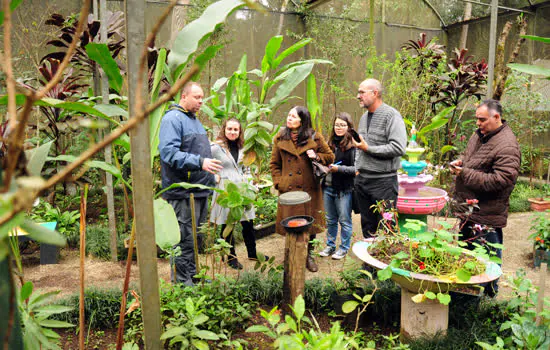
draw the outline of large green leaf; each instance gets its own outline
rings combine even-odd
[[[120,124],[114,120],[100,111],[86,104],[78,102],[65,102],[60,100],[49,98],[45,98],[41,100],[45,104],[57,108],[63,109],[69,111],[79,112],[95,116],[108,121],[115,124]]]
[[[27,232],[30,237],[36,241],[43,243],[59,246],[66,246],[66,241],[65,237],[60,234],[56,231],[50,230],[41,225],[35,223],[30,220],[26,219],[20,224],[21,229]]]
[[[128,111],[123,108],[119,105],[113,104],[98,104],[94,106],[95,109],[109,117],[114,117],[121,116],[125,119],[128,119],[129,117]],[[114,120],[112,121],[117,125],[121,124],[118,121]]]
[[[314,65],[313,63],[307,64],[291,68],[292,72],[278,88],[276,92],[274,97],[270,100],[269,104],[272,108],[276,107],[279,103],[283,102],[297,86],[299,84],[310,74],[312,70]]]
[[[194,334],[195,336],[201,339],[208,340],[218,340],[220,339],[218,335],[215,333],[211,331],[203,330],[198,330],[194,332]]]
[[[279,65],[284,59],[298,50],[303,47],[310,43],[312,39],[310,38],[304,38],[290,47],[285,50],[274,60],[273,64],[273,68],[277,68]]]
[[[153,166],[154,160],[159,153],[158,147],[160,142],[159,137],[161,121],[165,113],[169,106],[169,103],[165,103],[165,104],[156,109],[149,115],[150,129],[150,142],[151,162],[151,166]]]
[[[202,54],[198,55],[194,62],[199,68],[195,75],[190,79],[194,80],[198,80],[200,74],[208,62],[215,57],[218,52],[222,47],[223,49],[223,45],[213,45],[208,47],[207,47]]]
[[[421,136],[425,134],[430,131],[436,130],[447,124],[448,120],[448,119],[443,118],[445,119],[440,119],[436,121],[434,121],[424,127],[419,131],[418,132],[418,136]]]
[[[523,64],[512,63],[507,65],[510,68],[514,70],[532,75],[541,75],[545,77],[546,79],[550,79],[550,69],[535,65]]]
[[[108,172],[117,178],[121,178],[121,173],[117,167],[111,164],[105,163],[107,162],[94,160],[92,161],[88,161],[84,164],[92,168],[97,168]],[[56,157],[48,157],[47,160],[52,161],[62,161],[71,162],[76,161],[77,157],[70,155],[60,155]]]
[[[154,209],[155,231],[156,244],[165,251],[171,248],[180,241],[180,231],[177,217],[172,206],[163,199],[159,198],[154,200]]]
[[[112,57],[109,50],[107,44],[103,43],[88,43],[85,48],[89,58],[98,63],[105,73],[107,75],[110,87],[120,94],[122,88],[123,82],[123,78],[117,63]]]
[[[166,61],[167,52],[165,48],[161,48],[158,54],[157,61],[155,69],[153,83],[151,91],[151,103],[157,100],[159,95],[162,78]]]
[[[312,122],[314,122],[317,116],[317,113],[320,112],[320,108],[319,103],[317,97],[317,93],[316,80],[314,74],[310,74],[307,80],[306,91],[306,105],[311,114]]]
[[[204,12],[200,17],[184,27],[177,35],[168,58],[168,64],[171,72],[176,72],[180,66],[185,65],[188,61],[190,57],[197,49],[200,43],[210,35],[216,28],[220,24],[225,21],[226,17],[245,4],[242,0],[223,0],[214,3],[206,8]]]
[[[23,0],[11,0],[9,7],[11,12],[12,12],[20,5]],[[0,11],[0,26],[3,25],[4,19],[4,11]]]
[[[26,150],[26,156],[28,160],[27,169],[31,176],[40,176],[43,167],[47,159],[48,154],[52,144],[53,144],[53,140],[31,150]]]
[[[119,123],[111,118],[106,114],[99,110],[86,104],[79,102],[68,102],[57,99],[51,98],[44,98],[41,100],[35,101],[34,105],[48,107],[53,107],[70,111],[78,112],[95,116],[113,123],[118,125]],[[21,94],[16,94],[16,104],[21,107],[25,102],[26,99],[25,96]],[[7,105],[7,95],[2,95],[4,96],[0,96],[0,105]]]
[[[532,35],[523,35],[520,37],[524,38],[545,43],[550,44],[550,38],[548,37],[543,37]]]
[[[169,190],[174,188],[197,189],[213,190],[219,193],[223,193],[223,190],[216,188],[203,185],[199,184],[192,184],[190,183],[183,182],[179,183],[175,183],[164,189],[158,192],[155,196],[155,198],[159,198],[161,194]]]
[[[283,40],[283,36],[273,36],[268,42],[265,48],[265,52],[264,56],[262,60],[262,66],[261,64],[262,73],[265,74],[267,70],[272,69],[276,67],[274,64],[275,56],[278,51],[279,50]]]

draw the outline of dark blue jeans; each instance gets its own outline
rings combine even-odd
[[[476,224],[470,221],[461,222],[461,228],[459,240],[468,242],[467,249],[472,250],[476,247],[473,244],[474,242],[483,246],[487,249],[488,252],[493,252],[502,260],[502,250],[497,248],[492,247],[485,244],[485,241],[490,243],[503,244],[503,235],[502,228],[494,228],[477,231],[474,228]],[[484,293],[489,296],[494,297],[498,292],[498,279],[496,280],[482,285],[485,289]]]

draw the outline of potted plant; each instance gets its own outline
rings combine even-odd
[[[540,197],[534,198],[529,198],[528,201],[530,202],[530,206],[533,211],[535,211],[542,212],[547,210],[550,209],[550,184],[547,183],[542,186],[542,192]]]
[[[384,225],[384,221],[392,221],[388,213],[384,213],[384,219],[376,239],[366,240],[355,245],[353,251],[357,256],[368,264],[378,269],[377,275],[379,280],[386,280],[391,278],[403,288],[415,294],[412,300],[416,303],[428,300],[436,300],[445,305],[450,302],[449,292],[458,290],[468,294],[480,294],[475,285],[493,280],[500,276],[501,271],[497,264],[501,262],[499,258],[484,247],[479,245],[472,251],[461,248],[467,244],[457,240],[458,234],[451,232],[451,224],[444,222],[439,222],[440,227],[424,232],[422,227],[426,225],[423,221],[408,219],[404,226],[408,232],[417,232],[410,237],[396,230],[393,225]]]
[[[277,205],[277,197],[270,192],[270,187],[264,187],[266,188],[261,188],[255,203],[256,217],[254,221],[256,233],[256,237],[257,239],[265,237],[275,232],[276,225]]]
[[[533,240],[534,254],[534,266],[539,267],[543,261],[550,265],[550,212],[546,211],[546,212],[535,213],[532,223],[531,230],[532,234],[528,237]]]

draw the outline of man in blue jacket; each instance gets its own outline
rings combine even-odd
[[[212,158],[209,139],[203,126],[196,116],[203,102],[204,92],[197,82],[189,82],[183,88],[179,104],[171,106],[164,116],[161,122],[159,137],[159,146],[162,181],[162,187],[166,188],[175,183],[184,182],[209,186],[215,186],[214,174],[222,169],[221,162]],[[193,277],[196,273],[192,227],[192,216],[190,202],[190,194],[194,193],[195,203],[195,216],[197,227],[206,221],[208,212],[208,198],[212,191],[199,189],[185,189],[178,186],[163,193],[163,198],[172,205],[179,222],[181,238],[178,245],[181,249],[181,255],[175,258],[175,268],[176,272],[175,281],[189,286],[193,285]],[[199,246],[203,245],[199,236],[198,242]]]

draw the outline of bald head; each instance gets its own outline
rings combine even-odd
[[[359,86],[357,97],[360,103],[361,107],[366,108],[370,112],[374,112],[382,103],[382,94],[383,90],[382,85],[378,80],[374,79],[365,79]]]

